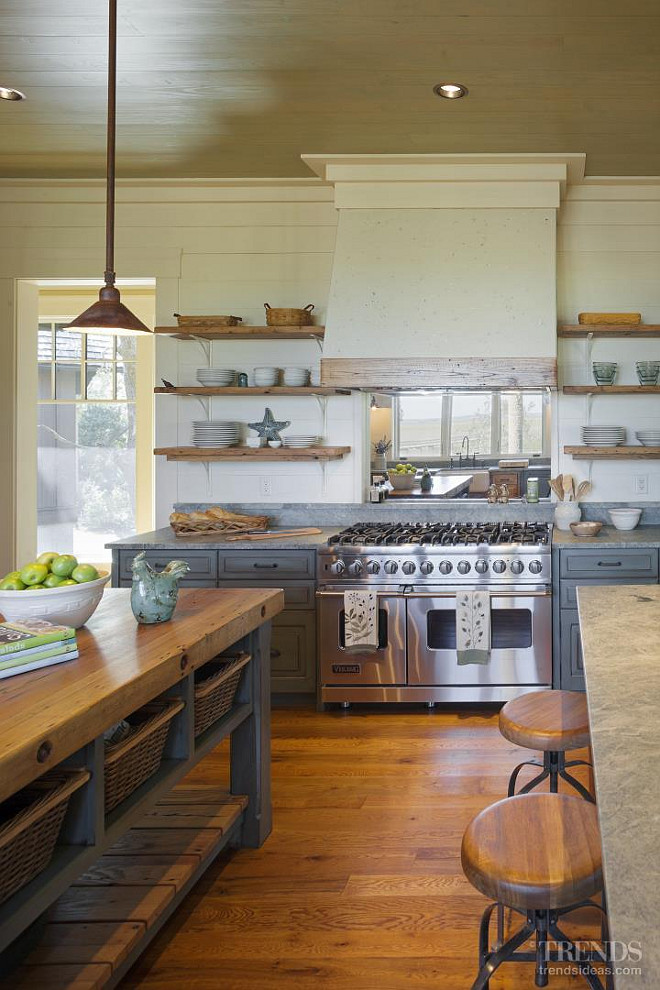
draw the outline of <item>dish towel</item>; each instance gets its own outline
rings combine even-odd
[[[345,649],[347,653],[375,653],[378,648],[378,608],[377,593],[373,591],[352,590],[344,592],[345,636]]]
[[[457,661],[459,665],[476,664],[487,665],[490,661],[491,624],[490,619],[490,595],[483,591],[459,591],[456,596],[456,631]]]

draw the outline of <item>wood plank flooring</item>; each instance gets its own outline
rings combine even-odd
[[[499,736],[496,711],[442,712],[319,713],[299,709],[273,712],[273,833],[262,849],[226,853],[213,865],[121,985],[126,990],[302,990],[466,990],[475,978],[478,922],[486,900],[465,881],[459,864],[462,830],[477,811],[505,795],[508,774],[524,753]],[[227,769],[226,750],[220,749],[203,761],[186,780],[186,784],[222,784]],[[507,965],[490,981],[492,990],[525,990],[534,986],[531,966]],[[586,938],[596,934],[594,920],[586,911],[569,930]],[[565,990],[581,985],[578,979],[554,975],[550,990]]]

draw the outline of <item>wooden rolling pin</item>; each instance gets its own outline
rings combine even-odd
[[[225,542],[242,541],[256,541],[273,539],[277,539],[283,537],[309,535],[318,535],[323,531],[319,528],[309,527],[290,530],[270,531],[241,534],[237,534],[226,537]]]

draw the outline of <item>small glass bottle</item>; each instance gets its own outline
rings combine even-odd
[[[538,477],[528,477],[526,487],[526,499],[528,503],[539,503],[539,481]]]

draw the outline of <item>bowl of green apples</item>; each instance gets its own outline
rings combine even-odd
[[[388,470],[388,476],[390,483],[395,491],[410,491],[414,489],[417,483],[416,474],[416,468],[411,464],[405,464],[399,463],[392,469]]]
[[[6,621],[18,621],[30,618],[37,618],[76,628],[83,626],[94,612],[101,600],[105,586],[110,579],[109,571],[98,571],[94,565],[79,562],[73,554],[41,553],[37,559],[6,575],[0,582],[0,612]]]

